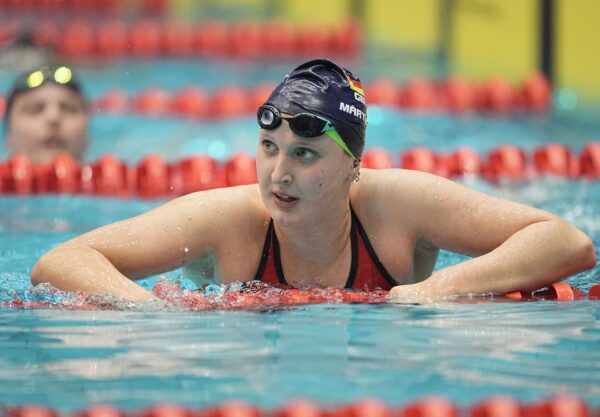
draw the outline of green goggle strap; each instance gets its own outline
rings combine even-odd
[[[353,160],[357,161],[359,160],[352,152],[347,146],[335,128],[331,128],[324,132],[324,134],[328,136],[334,140]]]

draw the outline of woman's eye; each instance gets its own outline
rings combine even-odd
[[[295,150],[295,155],[300,158],[304,160],[312,160],[316,157],[316,153],[313,151],[309,149],[305,148],[299,148]]]
[[[268,152],[275,152],[277,149],[276,145],[272,142],[268,140],[263,140],[262,144],[265,151]]]

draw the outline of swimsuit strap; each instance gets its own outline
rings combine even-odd
[[[351,206],[351,211],[353,219],[352,224],[356,226],[359,235],[362,241],[362,245],[360,245],[361,250],[359,254],[359,257],[361,261],[361,273],[363,267],[366,267],[366,263],[364,258],[370,259],[371,263],[379,274],[385,283],[391,287],[399,285],[387,270],[379,258],[372,246],[365,230],[362,224]],[[352,288],[353,282],[349,282],[345,288]],[[366,249],[366,254],[364,253],[364,249]]]
[[[272,218],[269,224],[264,243],[259,266],[254,278],[254,280],[262,280],[264,272],[271,254],[271,245],[272,237],[274,234],[274,226]]]

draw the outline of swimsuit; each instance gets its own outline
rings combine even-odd
[[[350,234],[352,257],[350,272],[344,288],[350,288],[364,290],[373,290],[378,289],[389,290],[394,286],[398,285],[382,264],[372,247],[365,231],[357,216],[351,208],[352,221]],[[274,228],[273,220],[271,219],[266,235],[259,267],[254,279],[274,285],[288,285],[283,274],[278,240]]]

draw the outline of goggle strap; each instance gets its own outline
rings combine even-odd
[[[335,128],[332,128],[323,133],[328,136],[334,140],[353,160],[358,161],[358,159],[347,146]]]

